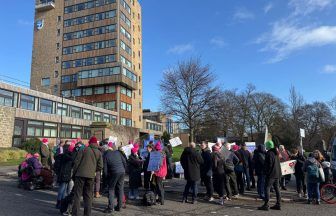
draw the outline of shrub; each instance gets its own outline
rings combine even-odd
[[[0,162],[7,162],[9,160],[18,160],[22,158],[24,158],[27,153],[26,151],[16,148],[0,148]]]
[[[39,153],[39,150],[41,145],[41,141],[39,139],[35,138],[33,139],[27,140],[23,145],[22,149],[29,153],[33,154],[35,153]]]

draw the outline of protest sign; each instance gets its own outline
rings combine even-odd
[[[140,157],[143,159],[147,158],[148,154],[148,151],[145,149],[140,149]]]
[[[131,145],[124,146],[123,145],[122,150],[125,154],[128,159],[131,154],[131,149],[134,147],[133,144],[129,144]]]
[[[182,145],[182,142],[179,137],[175,137],[175,138],[169,140],[169,144],[170,143],[172,147],[176,147],[177,146]]]
[[[256,143],[254,142],[245,142],[247,148],[252,154],[256,148]]]
[[[184,172],[184,170],[180,162],[175,162],[175,173],[178,174],[183,174]]]
[[[305,129],[300,129],[300,136],[303,138],[305,138]]]
[[[283,175],[294,174],[295,172],[295,170],[296,160],[292,160],[288,161],[280,163],[281,167],[282,176]]]
[[[150,157],[147,171],[155,171],[159,170],[160,166],[161,166],[162,160],[163,158],[161,152],[151,152],[150,155]]]

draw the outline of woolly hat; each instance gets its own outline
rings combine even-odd
[[[41,156],[37,153],[36,152],[33,156],[33,157],[38,158]]]
[[[212,147],[212,151],[215,152],[216,152],[220,151],[220,146],[216,145],[213,145]]]
[[[33,157],[33,155],[29,153],[27,155],[26,153],[25,159],[28,159]]]
[[[132,153],[134,154],[138,152],[139,148],[137,147],[133,147],[131,150]]]
[[[107,145],[108,145],[109,148],[113,148],[115,145],[116,144],[111,141],[109,141]]]
[[[239,150],[239,146],[237,145],[233,145],[232,148],[233,151],[238,151]]]
[[[43,138],[42,141],[43,144],[48,145],[48,141],[49,142],[47,138]]]
[[[267,141],[265,144],[267,150],[274,148],[274,144],[273,141],[269,140],[271,141]]]
[[[94,136],[90,138],[89,143],[90,144],[97,144],[98,142],[97,138]]]
[[[157,151],[161,151],[162,149],[161,142],[160,141],[156,143],[158,144],[155,145],[155,150]]]

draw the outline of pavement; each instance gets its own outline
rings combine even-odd
[[[17,174],[18,166],[0,166],[0,176],[16,176]]]
[[[256,210],[258,206],[262,205],[263,201],[256,199],[256,191],[250,192],[236,200],[225,202],[224,206],[220,206],[215,202],[208,203],[200,198],[198,204],[181,204],[182,193],[185,182],[182,178],[165,181],[166,200],[164,206],[158,205],[150,207],[145,207],[141,205],[141,201],[127,201],[127,208],[113,215],[127,215],[141,216],[145,215],[182,216],[209,215],[221,215],[226,216],[243,215],[247,215],[251,216],[256,215],[293,215],[298,216],[317,215],[323,213],[323,215],[335,215],[336,211],[335,205],[331,205],[323,204],[319,206],[315,205],[307,205],[304,200],[297,200],[293,198],[296,194],[293,186],[293,180],[291,183],[288,191],[282,191],[283,196],[286,200],[282,203],[282,211],[273,211],[265,212]],[[61,215],[55,207],[56,196],[57,194],[56,190],[44,190],[28,191],[17,188],[17,180],[15,175],[13,175],[13,167],[8,168],[0,167],[0,216],[18,216],[25,215],[30,216]],[[107,198],[103,197],[94,200],[92,215],[98,216],[109,215],[102,212],[107,205]],[[204,192],[204,187],[200,187],[201,197]],[[126,192],[127,190],[127,182],[126,184]]]

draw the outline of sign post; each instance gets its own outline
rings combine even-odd
[[[303,156],[303,138],[305,138],[305,130],[304,129],[300,129],[300,140],[301,152]]]

